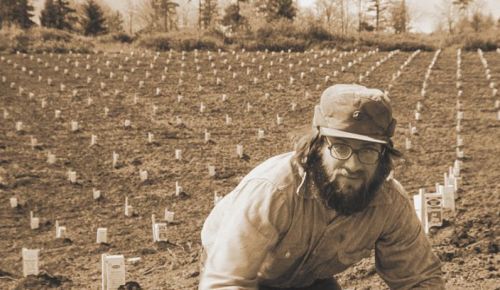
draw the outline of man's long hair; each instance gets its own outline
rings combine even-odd
[[[319,193],[326,205],[336,210],[342,214],[348,215],[362,210],[366,207],[389,175],[393,168],[393,159],[396,157],[401,157],[401,153],[394,148],[391,142],[385,146],[381,158],[376,170],[373,178],[359,199],[354,202],[350,202],[332,192],[318,188]],[[326,182],[327,176],[318,176],[318,168],[322,165],[321,154],[320,152],[325,143],[324,137],[319,134],[319,130],[313,128],[298,140],[295,146],[295,154],[292,161],[303,168],[315,183],[319,183]],[[330,200],[334,196],[334,200]]]

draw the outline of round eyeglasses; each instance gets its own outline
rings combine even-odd
[[[353,153],[356,153],[357,157],[360,162],[364,164],[371,165],[376,164],[380,159],[382,153],[384,153],[372,148],[362,148],[355,150],[350,145],[343,143],[334,143],[332,144],[328,138],[324,138],[328,141],[328,148],[332,157],[341,160],[346,160],[350,158]]]

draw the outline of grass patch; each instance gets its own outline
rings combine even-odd
[[[74,34],[64,31],[38,27],[27,30],[23,30],[15,28],[4,29],[0,30],[0,51],[11,53],[19,52],[28,53],[40,53],[45,52],[66,53],[70,52],[81,53],[88,53],[92,51],[94,47],[93,43],[89,40]]]

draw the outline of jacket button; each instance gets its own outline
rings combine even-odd
[[[285,257],[288,258],[292,255],[290,253],[288,250],[285,254]]]

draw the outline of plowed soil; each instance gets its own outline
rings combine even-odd
[[[401,75],[392,81],[394,75],[411,55],[405,52],[396,53],[378,66],[360,82],[359,76],[388,56],[389,52],[367,52],[313,51],[304,53],[228,52],[164,52],[158,55],[154,52],[144,51],[84,55],[78,54],[1,55],[0,76],[4,77],[0,86],[0,163],[0,289],[99,289],[101,281],[101,253],[122,254],[127,258],[140,257],[139,263],[126,263],[127,281],[135,281],[144,289],[196,289],[199,277],[200,230],[214,203],[214,192],[223,195],[231,191],[245,174],[270,156],[293,150],[293,138],[310,125],[314,106],[324,88],[337,83],[356,83],[388,90],[398,124],[394,142],[406,154],[398,163],[394,174],[412,196],[422,187],[431,192],[456,159],[456,138],[459,133],[464,141],[460,187],[456,214],[445,211],[443,227],[432,228],[429,237],[435,251],[443,261],[446,282],[449,289],[500,289],[499,254],[500,122],[494,102],[500,98],[493,95],[478,53],[462,52],[462,88],[456,88],[457,52],[453,49],[444,49],[431,70],[425,97],[420,94],[425,74],[435,52],[421,52],[401,71]],[[371,257],[338,276],[340,284],[347,289],[387,289],[377,274]],[[168,243],[152,243],[151,214],[162,220],[166,208],[175,212],[175,222],[168,225],[169,239]],[[40,250],[40,276],[22,277],[22,247]],[[493,83],[500,84],[500,54],[496,52],[484,53]],[[96,231],[99,226],[108,228],[108,244],[96,244]],[[456,132],[457,98],[461,103],[464,114],[461,133]],[[55,220],[68,229],[66,239],[55,239]],[[40,229],[30,230],[30,211],[40,219]],[[128,218],[124,213],[125,196],[135,213]],[[418,100],[422,103],[421,120],[415,121],[414,114]],[[68,170],[77,171],[77,183],[68,182]],[[236,153],[236,144],[243,144],[244,156],[240,159]],[[9,204],[10,197],[17,197],[20,205],[14,209]],[[93,188],[102,191],[103,198],[93,200]],[[418,128],[418,135],[408,133],[409,122]],[[47,162],[48,151],[57,157],[54,165]],[[215,165],[216,176],[208,176],[208,165]],[[148,171],[148,179],[141,182],[139,170]],[[406,137],[412,140],[413,150],[405,150]],[[175,160],[175,149],[182,149],[182,160]],[[78,121],[79,131],[71,131],[71,121]],[[111,165],[113,151],[119,155],[116,166]],[[174,192],[177,181],[183,191],[179,196]],[[264,129],[265,139],[258,139],[258,129]],[[90,146],[91,135],[97,135],[97,144]],[[22,122],[23,130],[16,131],[16,122]],[[148,133],[154,134],[154,142],[148,143]],[[205,131],[210,132],[210,141],[205,143]],[[277,125],[277,115],[283,118],[283,124]],[[55,110],[61,110],[59,119],[55,117]],[[123,126],[126,120],[130,121],[130,127]],[[38,139],[33,147],[31,137]],[[226,115],[233,120],[226,124]]]

